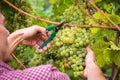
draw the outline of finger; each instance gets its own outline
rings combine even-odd
[[[40,50],[38,49],[39,47],[39,45],[35,44],[34,47],[36,50]]]
[[[50,32],[48,30],[46,33],[48,37],[50,36]]]
[[[37,25],[35,25],[31,27],[35,32],[35,33],[39,34],[38,33],[43,35],[46,36],[46,29]]]
[[[43,53],[43,49],[38,49],[39,47],[40,46],[36,44],[35,46],[34,46],[37,51],[41,53],[42,51]]]
[[[36,36],[37,40],[38,38],[43,41],[44,41],[49,37],[44,35],[45,34],[37,34]]]
[[[85,62],[87,65],[92,62],[96,62],[96,61],[93,51],[92,53],[90,52],[86,55],[85,60]]]
[[[39,51],[47,50],[47,47],[46,46],[41,49],[39,49],[40,45],[36,44],[34,47]]]
[[[49,43],[46,45],[48,49],[49,47],[50,49],[50,43]]]
[[[39,41],[41,41],[41,36],[37,35],[34,36],[34,37],[29,40],[31,40],[31,44],[34,45]]]
[[[46,45],[44,48],[43,46],[43,50],[47,50],[47,49]]]
[[[35,43],[38,44],[39,46],[43,44],[43,40],[40,39]]]
[[[47,36],[43,36],[42,34],[41,39],[42,40],[44,41],[47,40],[48,37]]]
[[[84,70],[84,75],[83,73],[84,77],[87,77],[87,74],[88,72],[86,68]]]
[[[44,48],[43,46],[43,50],[46,50],[50,47],[50,43],[48,43]],[[44,42],[38,42],[38,44],[36,44],[37,46],[40,45],[42,45],[40,44]]]
[[[36,31],[41,33],[41,34],[46,36],[46,29],[42,27],[36,25],[34,26],[36,29]]]
[[[27,46],[31,45],[31,41],[25,40],[24,41],[23,39],[22,44],[29,45]]]
[[[37,50],[37,52],[41,53],[45,50],[42,49],[38,49],[40,50]]]
[[[42,51],[43,53],[43,49],[42,49],[37,50],[41,53]]]
[[[89,44],[86,48],[87,52],[89,53],[91,50]]]
[[[35,40],[37,44],[39,41],[42,41],[42,37],[41,34],[39,34],[34,37],[33,38],[34,42]]]
[[[93,54],[95,53],[91,50],[90,46],[87,46],[86,49],[88,54]]]

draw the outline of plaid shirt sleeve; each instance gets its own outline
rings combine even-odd
[[[36,67],[28,68],[24,70],[13,70],[5,72],[4,71],[1,75],[0,73],[0,80],[70,80],[68,76],[66,74],[62,73],[55,67],[51,65],[43,65]]]

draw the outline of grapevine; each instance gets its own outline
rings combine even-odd
[[[28,47],[21,44],[19,45],[13,55],[17,57],[20,61],[20,62],[13,59],[9,64],[16,69],[23,69],[22,65],[21,67],[21,63],[22,62],[23,63],[25,67],[29,67],[36,66],[43,64],[52,64],[58,68],[63,72],[68,72],[69,70],[73,72],[72,76],[77,77],[77,78],[72,79],[70,75],[69,75],[72,80],[78,80],[79,76],[83,75],[83,71],[85,67],[85,63],[86,47],[89,43],[90,44],[92,49],[95,53],[97,65],[102,68],[103,71],[110,80],[119,80],[119,76],[120,61],[119,56],[120,58],[120,50],[119,35],[115,40],[116,33],[119,33],[120,17],[120,12],[119,14],[120,6],[119,8],[120,1],[118,0],[65,0],[52,0],[48,1],[44,0],[37,1],[40,6],[42,4],[38,2],[43,2],[42,9],[39,5],[39,10],[36,10],[35,8],[31,7],[31,4],[28,4],[33,2],[34,7],[36,1],[28,0],[29,1],[23,0],[1,0],[0,3],[0,8],[2,12],[6,18],[6,27],[11,33],[16,30],[19,29],[31,26],[33,22],[34,23],[41,26],[45,26],[50,24],[54,24],[56,25],[60,23],[62,21],[66,22],[65,24],[59,32],[51,43],[51,48],[41,54],[38,54],[32,47]],[[94,10],[93,11],[91,15],[90,8]],[[41,14],[41,12],[46,12],[45,14]],[[48,5],[52,6],[47,9]],[[34,9],[34,14],[33,12],[32,8],[33,9]],[[43,10],[48,10],[48,13],[47,11]],[[48,3],[51,2],[52,4]],[[55,21],[50,21],[53,20]],[[112,69],[111,67],[112,64]]]
[[[33,15],[23,11],[23,10],[20,9],[15,6],[8,1],[7,0],[3,0],[3,1],[11,6],[15,9],[19,11],[19,12],[31,17],[38,20],[49,23],[55,24],[59,24],[59,22],[55,22],[48,20],[46,20],[44,19]],[[100,26],[92,25],[93,26],[89,25],[85,25],[73,24],[64,24],[67,26],[72,27],[76,26],[76,27],[89,28],[103,28],[107,29],[118,30],[118,29],[112,26],[102,26],[98,25]]]

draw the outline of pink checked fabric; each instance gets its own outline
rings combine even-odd
[[[0,80],[70,80],[68,76],[66,74],[62,73],[55,67],[51,65],[43,65],[36,67],[28,68],[24,70],[15,70],[5,63],[4,62],[0,62]]]

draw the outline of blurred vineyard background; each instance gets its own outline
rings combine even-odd
[[[108,80],[120,80],[120,45],[119,41],[120,33],[119,29],[120,27],[117,28],[116,25],[120,26],[120,1],[118,0],[78,0],[79,3],[89,15],[89,16],[84,13],[82,13],[84,16],[84,17],[78,17],[80,18],[87,21],[87,24],[86,22],[80,23],[78,24],[85,25],[89,25],[86,27],[92,27],[88,29],[91,31],[92,35],[92,39],[90,44],[92,49],[95,53],[96,59],[98,65],[102,70],[105,76]],[[77,0],[8,0],[10,2],[15,6],[20,9],[30,14],[38,17],[39,18],[43,18],[47,20],[58,22],[59,22],[63,21],[60,16],[62,16],[65,11],[65,10],[74,5],[78,6],[76,3]],[[16,30],[19,29],[32,26],[33,25],[38,25],[44,27],[46,27],[50,25],[54,25],[55,24],[48,23],[38,19],[35,19],[24,14],[19,11],[18,11],[10,6],[5,2],[6,0],[0,0],[0,9],[6,18],[6,27],[11,33]],[[30,64],[34,56],[38,56],[37,57],[36,59],[41,60],[39,55],[34,48],[25,46],[25,45],[20,44],[14,53],[16,53],[16,57],[22,62],[24,66],[28,67],[35,66]],[[24,67],[17,61],[13,58],[12,62],[8,63],[16,69],[24,69]],[[73,72],[72,70],[66,70],[65,72],[70,76],[71,80],[84,80],[83,78],[79,77],[74,77]],[[108,17],[117,25],[112,24],[109,20],[94,7],[93,4],[91,6],[91,1],[93,1],[99,9],[103,11],[106,15]],[[85,15],[86,16],[88,17],[91,16],[99,20],[98,22],[90,18],[85,19]],[[102,26],[103,24],[103,27],[101,28],[91,28],[95,26],[93,25]],[[36,64],[34,65],[38,65],[41,63],[40,61]],[[65,16],[71,17],[71,15],[67,15]],[[106,25],[108,29],[103,28],[105,27]],[[111,27],[115,28],[111,30]]]

